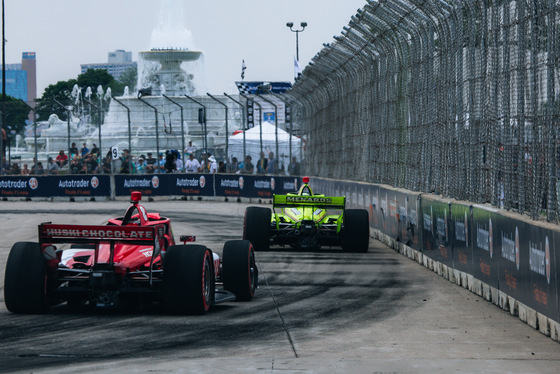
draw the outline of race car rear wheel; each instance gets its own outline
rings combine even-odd
[[[248,301],[253,298],[258,284],[258,270],[256,264],[254,251],[251,242],[244,240],[233,240],[225,242],[223,250],[222,269],[224,289],[235,294],[238,301]]]
[[[270,243],[271,210],[267,208],[257,207],[247,207],[245,213],[243,232],[243,239],[250,241],[253,245],[255,251],[264,251],[269,249]]]
[[[163,301],[164,307],[168,312],[180,314],[202,314],[208,311],[214,301],[215,287],[215,280],[213,266],[213,256],[211,251],[203,245],[177,245],[169,247],[166,254],[163,269]]]
[[[361,209],[349,209],[344,212],[343,249],[346,252],[364,253],[368,251],[369,243],[369,218],[367,210]]]
[[[47,297],[47,280],[46,263],[42,252],[38,243],[28,242],[18,242],[13,245],[9,255],[6,266],[4,285],[4,296],[6,307],[10,312],[17,313],[44,313],[48,311],[49,307],[49,301]]]

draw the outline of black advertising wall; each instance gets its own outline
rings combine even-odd
[[[425,255],[436,261],[438,261],[451,268],[453,267],[453,256],[449,234],[450,205],[451,204],[423,197],[421,199],[422,225],[422,250]]]
[[[203,196],[207,197],[211,196],[215,196],[214,185],[214,176],[206,174],[165,174],[167,185],[167,195],[188,196]]]
[[[528,228],[524,222],[497,214],[494,216],[496,219],[496,227],[492,226],[493,236],[492,241],[495,241],[497,248],[498,271],[498,275],[499,289],[523,303],[527,303],[527,298],[529,274]]]
[[[556,297],[556,312],[553,317],[556,321],[560,322],[560,279],[558,273],[560,270],[560,252],[558,248],[560,245],[560,232],[554,230],[554,234],[553,245],[549,248],[550,250],[551,260],[550,264],[551,270],[551,283],[552,287],[556,289],[554,293]],[[553,306],[549,301],[548,307],[552,308]]]
[[[397,240],[414,249],[419,250],[421,249],[421,241],[420,236],[421,232],[419,224],[418,214],[420,206],[419,195],[404,193],[399,191],[394,193],[396,205],[396,218],[395,222],[397,226]]]
[[[0,179],[0,193],[3,198],[24,197],[46,197],[47,195],[49,183],[49,177],[45,176],[43,177],[23,177],[7,177]]]
[[[560,233],[546,228],[531,225],[529,228],[528,249],[529,258],[528,289],[528,298],[527,305],[541,313],[550,317],[560,322],[560,318],[558,292],[558,255],[555,251],[556,244],[560,244]]]
[[[368,209],[371,227],[418,250],[427,256],[448,266],[473,276],[477,279],[503,292],[540,313],[560,323],[560,304],[558,272],[560,265],[560,230],[555,225],[545,228],[526,220],[503,215],[495,208],[446,202],[425,195],[401,192],[381,185],[345,182],[318,178],[313,178],[311,184],[315,191],[335,196],[347,195],[347,207]]]
[[[499,261],[500,256],[498,252],[499,244],[497,240],[499,216],[495,211],[481,207],[473,206],[472,211],[472,246],[471,244],[472,251],[473,267],[471,273],[478,279],[499,290]]]
[[[110,177],[105,175],[73,175],[71,176],[36,176],[6,177],[0,179],[0,196],[8,198],[13,198],[24,197],[28,198],[39,197],[59,197],[63,196],[70,197],[93,197],[110,196],[111,192],[111,184]]]
[[[115,186],[115,196],[130,196],[132,191],[137,191],[141,192],[143,196],[163,196],[168,195],[168,190],[170,181],[169,178],[170,174],[154,174],[132,175],[119,174],[114,176]]]
[[[0,197],[7,198],[89,197],[111,197],[114,183],[114,196],[130,196],[132,191],[139,191],[145,196],[199,196],[203,197],[224,196],[233,196],[251,198],[272,198],[272,194],[283,194],[296,191],[301,185],[301,177],[243,175],[231,174],[173,174],[109,175],[67,175],[7,177],[0,178]]]
[[[473,232],[472,207],[470,206],[463,205],[452,203],[450,209],[451,213],[450,218],[450,241],[453,255],[453,265],[454,269],[473,275],[473,252],[472,248],[473,242]]]
[[[301,179],[297,177],[262,176],[231,174],[216,174],[213,181],[215,188],[215,196],[245,197],[252,197],[268,199],[272,198],[272,194],[280,195],[297,191],[301,184]]]
[[[131,191],[137,190],[148,196],[163,196],[167,195],[178,196],[200,196],[207,197],[214,196],[260,198],[272,198],[272,194],[283,194],[296,191],[301,184],[301,178],[297,177],[244,175],[234,174],[154,174],[152,175],[115,175],[115,188],[117,196],[123,196],[130,195]]]
[[[110,196],[110,177],[103,175],[85,175],[83,176],[71,176],[49,177],[49,196],[87,197],[93,197]]]

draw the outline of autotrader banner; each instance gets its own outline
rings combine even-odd
[[[450,239],[453,253],[453,265],[454,269],[473,275],[473,252],[472,248],[473,242],[473,227],[471,210],[471,206],[452,203],[451,206],[451,221],[450,219],[451,237]]]
[[[449,239],[449,224],[448,220],[450,215],[450,204],[442,201],[432,200],[430,198],[423,196],[421,201],[423,225],[422,235],[423,241],[423,251],[425,255],[450,267],[453,267],[453,260],[451,246]]]
[[[86,175],[80,176],[70,175],[68,176],[60,176],[52,180],[49,187],[51,196],[89,197],[100,196],[110,196],[110,177],[107,175]]]
[[[206,196],[214,196],[214,178],[212,174],[166,174],[166,180],[167,194],[170,195]]]
[[[498,275],[499,271],[498,262],[499,257],[498,250],[498,241],[497,241],[499,217],[492,208],[486,207],[473,206],[472,211],[472,254],[472,274],[478,279],[495,288],[499,287]]]
[[[45,176],[9,177],[0,179],[0,195],[3,197],[60,197],[89,197],[110,196],[110,177],[107,175],[74,175],[56,176]]]
[[[171,174],[154,174],[128,175],[120,174],[114,176],[115,184],[115,196],[130,196],[132,191],[140,191],[145,196],[163,196],[168,194],[168,189],[170,182],[170,178]]]
[[[3,197],[46,197],[48,196],[48,182],[49,177],[45,176],[41,177],[27,177],[21,176],[23,177],[4,177],[0,179],[0,195]]]
[[[216,196],[221,196],[259,198],[272,198],[272,194],[281,195],[297,191],[301,184],[301,178],[297,177],[271,176],[264,175],[262,176],[235,174],[214,174]]]

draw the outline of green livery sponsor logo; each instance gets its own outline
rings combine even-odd
[[[332,203],[332,199],[331,198],[323,197],[315,197],[295,196],[287,196],[286,198],[286,202],[293,203],[305,203],[324,204],[328,204]]]

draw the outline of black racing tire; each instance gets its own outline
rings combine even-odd
[[[267,208],[257,207],[247,207],[245,213],[243,231],[243,239],[251,242],[255,251],[264,251],[269,250],[270,245],[271,221],[271,210]]]
[[[4,298],[6,307],[10,312],[24,314],[33,314],[46,313],[50,307],[47,295],[47,275],[46,262],[40,247],[39,243],[29,242],[17,242],[12,247],[7,260],[6,267],[4,285]]]
[[[211,306],[214,302],[215,288],[215,278],[213,266],[213,255],[211,250],[202,245],[177,245],[169,247],[167,251],[163,266],[163,304],[166,311],[175,314],[203,314],[208,311]]]
[[[249,301],[254,297],[258,284],[258,270],[256,264],[254,248],[250,241],[246,240],[230,240],[224,244],[222,260],[222,273],[224,289],[235,294],[238,301]]]
[[[342,246],[344,252],[364,253],[368,251],[369,243],[369,218],[368,211],[364,209],[349,209],[344,211],[344,224]]]

